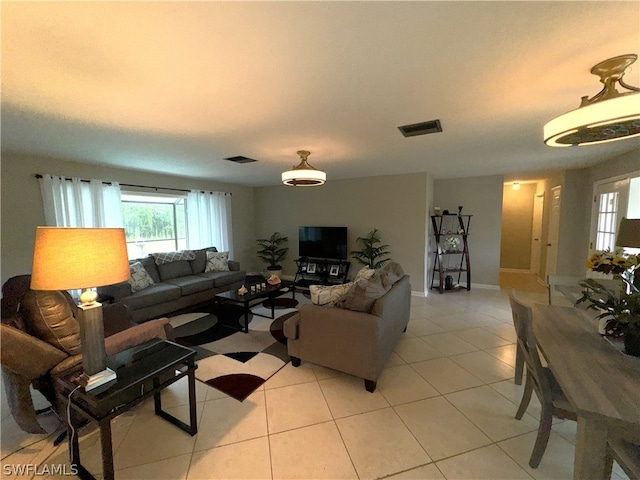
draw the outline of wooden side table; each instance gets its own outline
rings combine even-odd
[[[195,385],[195,350],[164,340],[153,340],[114,355],[108,358],[108,366],[117,373],[117,381],[101,392],[94,393],[97,389],[87,392],[79,385],[79,374],[56,379],[63,389],[59,394],[67,398],[71,409],[89,420],[97,423],[100,429],[101,439],[103,478],[109,480],[114,478],[111,420],[151,396],[154,397],[155,414],[163,418],[193,436],[197,433]],[[160,391],[186,376],[188,377],[190,420],[189,425],[162,410]],[[78,438],[75,426],[68,424],[67,431],[72,464],[76,466],[80,479],[96,479],[81,463]]]

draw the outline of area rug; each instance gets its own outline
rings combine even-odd
[[[238,400],[242,401],[290,361],[287,351],[286,338],[283,333],[283,322],[298,311],[294,309],[275,309],[275,319],[266,318],[256,315],[250,315],[249,334],[239,331],[240,321],[245,322],[241,308],[229,306],[222,311],[216,310],[182,314],[170,318],[176,337],[176,342],[197,350],[196,360],[198,367],[195,372],[196,378]],[[269,315],[272,310],[259,306],[251,310],[258,314]]]

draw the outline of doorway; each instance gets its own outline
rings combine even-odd
[[[536,292],[546,292],[545,287],[538,282],[541,266],[542,223],[543,215],[544,195],[538,194],[538,181],[527,181],[529,182],[504,183],[503,188],[502,224],[500,254],[500,288],[505,289],[514,288],[519,291]]]
[[[558,249],[559,227],[561,196],[561,186],[557,186],[551,189],[551,206],[549,216],[547,243],[547,251],[545,276],[555,275],[557,265]]]
[[[541,273],[542,241],[542,233],[544,204],[544,194],[537,194],[534,198],[532,226],[531,253],[531,259],[530,268],[532,273],[539,279],[544,280]]]

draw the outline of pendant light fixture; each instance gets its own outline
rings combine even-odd
[[[292,168],[292,170],[286,171],[281,174],[282,184],[290,186],[318,186],[323,185],[326,181],[326,173],[313,167],[307,163],[307,159],[311,152],[305,150],[301,150],[296,153],[300,156],[301,160],[299,165]]]
[[[548,122],[544,127],[544,144],[555,147],[562,147],[592,145],[640,136],[640,88],[626,84],[623,79],[626,70],[637,58],[637,54],[628,54],[611,58],[600,62],[591,69],[591,73],[599,76],[604,88],[597,94],[591,98],[583,97],[579,108],[559,116]],[[628,90],[620,93],[616,88],[616,83]]]

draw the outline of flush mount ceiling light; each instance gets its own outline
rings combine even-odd
[[[600,81],[605,85],[601,91],[590,99],[583,95],[580,107],[553,119],[544,126],[544,144],[555,147],[562,147],[592,145],[640,136],[640,93],[640,88],[628,85],[622,79],[626,70],[637,58],[637,54],[628,54],[611,58],[597,64],[591,70],[592,74],[600,76]],[[617,91],[616,83],[628,90],[622,93]]]
[[[323,185],[326,181],[326,173],[313,167],[307,163],[307,159],[310,154],[309,151],[302,150],[297,152],[301,159],[301,161],[299,165],[292,168],[292,170],[286,171],[281,174],[282,184],[290,186],[318,186]]]

